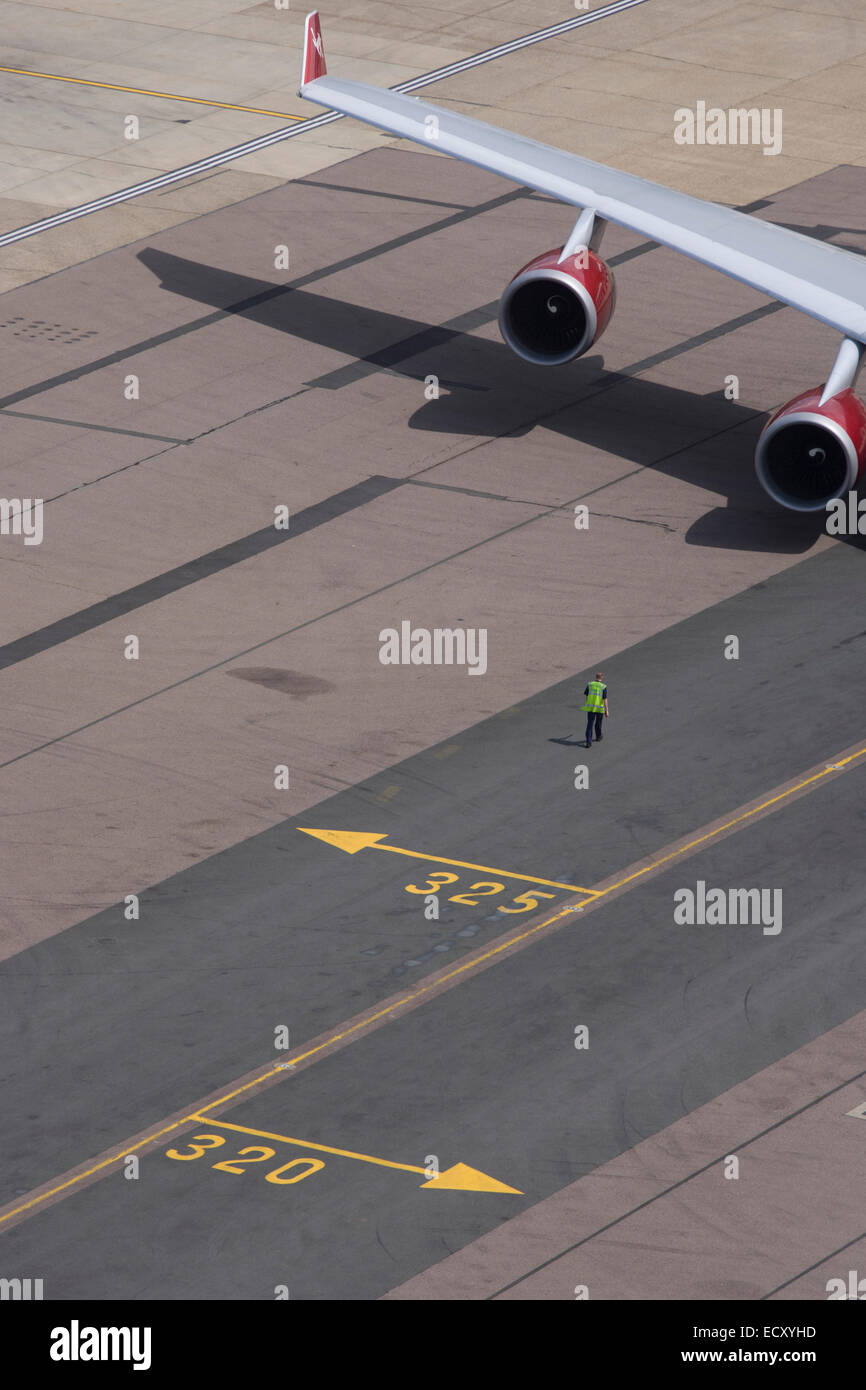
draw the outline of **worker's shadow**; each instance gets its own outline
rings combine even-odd
[[[408,318],[307,290],[249,278],[147,247],[137,254],[167,291],[336,352],[350,360],[304,382],[309,387],[337,391],[377,373],[397,375],[424,384],[436,377],[440,395],[426,400],[408,419],[410,429],[446,435],[510,438],[523,436],[539,424],[574,443],[573,494],[596,493],[593,510],[604,511],[597,466],[613,455],[633,466],[691,483],[727,498],[726,505],[713,508],[689,526],[686,543],[715,548],[799,555],[809,549],[823,530],[824,516],[785,512],[766,498],[755,477],[752,454],[765,417],[716,392],[702,396],[635,375],[606,371],[598,353],[565,367],[545,368],[522,362],[499,339]],[[495,321],[497,306],[489,303],[468,316],[475,330]],[[662,512],[630,519],[671,530]],[[674,345],[669,355],[678,355],[683,345]]]

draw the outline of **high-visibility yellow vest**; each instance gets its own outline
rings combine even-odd
[[[588,683],[588,695],[585,703],[582,707],[583,711],[592,713],[603,712],[604,708],[604,691],[605,687],[603,682],[593,680]]]

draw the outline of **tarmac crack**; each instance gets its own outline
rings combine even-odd
[[[592,516],[605,519],[615,519],[650,526],[657,527],[669,533],[673,534],[677,533],[676,528],[666,523],[662,522],[649,520],[648,518],[638,518],[616,514],[607,514],[593,511]]]

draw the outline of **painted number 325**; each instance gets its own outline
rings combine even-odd
[[[326,1166],[322,1160],[307,1157],[295,1159],[266,1173],[265,1180],[276,1185],[288,1185],[298,1182]],[[248,1165],[269,1160],[275,1156],[277,1150],[264,1146],[250,1146],[240,1150],[237,1155],[211,1165],[214,1169],[234,1174],[242,1174]],[[180,1161],[191,1161],[202,1157],[206,1151],[215,1149],[225,1144],[225,1137],[213,1134],[197,1134],[188,1146],[190,1152],[183,1152],[178,1149],[167,1149],[166,1157]],[[291,1176],[283,1176],[295,1169]]]
[[[485,897],[490,897],[506,891],[506,884],[490,881],[480,881],[469,885],[467,891],[450,896],[447,900],[475,907]],[[539,899],[554,898],[555,894],[534,889],[522,893],[513,898],[512,902],[520,905],[507,907],[499,904],[497,910],[504,913],[521,913],[539,907]],[[427,895],[440,892],[443,886],[458,882],[460,876],[445,872],[433,872],[424,886],[412,884],[406,885],[405,892]]]

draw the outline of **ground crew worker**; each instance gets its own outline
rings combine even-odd
[[[587,748],[591,747],[593,728],[594,723],[596,741],[602,741],[602,721],[604,716],[609,716],[609,712],[607,696],[607,687],[604,683],[602,673],[597,672],[594,680],[590,681],[585,689],[585,702],[582,708],[587,714],[585,744]]]

